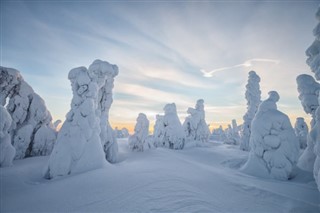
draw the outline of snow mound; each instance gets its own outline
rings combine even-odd
[[[11,166],[16,152],[14,147],[12,146],[11,141],[11,136],[9,132],[9,131],[12,121],[11,117],[7,110],[1,105],[0,106],[0,155],[0,167]]]
[[[47,155],[51,153],[56,137],[55,129],[52,123],[52,118],[50,113],[47,109],[43,100],[39,95],[35,93],[31,86],[25,82],[20,72],[14,69],[4,67],[0,67],[0,101],[3,107],[6,105],[6,100],[9,99],[9,103],[7,105],[7,109],[12,119],[12,123],[9,131],[10,131],[12,143],[16,150],[16,154],[15,159],[21,159],[27,157],[42,155]]]
[[[241,170],[249,174],[268,178],[270,177],[281,180],[287,180],[289,179],[297,161],[299,153],[299,143],[296,137],[288,116],[277,110],[276,102],[279,100],[278,92],[272,91],[269,94],[269,98],[261,103],[259,107],[256,115],[252,122],[252,128],[250,140],[251,149],[248,160]]]

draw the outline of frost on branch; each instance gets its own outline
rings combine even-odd
[[[240,149],[245,151],[249,151],[250,146],[249,145],[249,141],[251,133],[251,123],[258,109],[258,107],[261,101],[261,94],[260,87],[259,82],[260,84],[260,78],[256,73],[255,71],[250,71],[249,73],[248,82],[246,86],[246,91],[245,95],[247,102],[247,111],[245,115],[243,117],[244,121],[242,129],[242,134],[240,146]]]
[[[30,85],[25,82],[19,71],[10,68],[0,67],[0,100],[2,105],[5,106],[8,99],[7,109],[12,119],[12,123],[10,129],[11,139],[16,151],[15,159],[21,159],[26,157],[42,155],[47,155],[51,153],[56,137],[55,129],[52,123],[52,118],[50,113],[47,109],[43,100],[39,95],[34,92]]]
[[[189,115],[185,120],[183,127],[186,134],[186,139],[190,142],[194,142],[194,141],[198,143],[207,142],[209,141],[210,133],[209,127],[208,126],[205,120],[204,101],[203,99],[199,99],[196,104],[195,108],[188,108],[187,112]]]
[[[299,152],[299,144],[287,115],[277,110],[276,102],[279,100],[278,92],[272,91],[269,94],[269,98],[261,103],[255,116],[252,122],[252,128],[250,140],[250,144],[251,148],[248,160],[242,169],[245,172],[256,176],[269,177],[281,180],[287,180],[291,175],[293,169],[297,161]]]
[[[62,176],[70,174],[83,172],[103,167],[105,163],[105,158],[113,160],[116,159],[117,146],[114,134],[107,120],[110,106],[112,102],[112,98],[110,93],[113,86],[113,78],[118,72],[117,66],[96,59],[89,68],[81,67],[75,68],[70,71],[68,77],[71,82],[73,97],[71,105],[71,110],[67,113],[65,121],[58,135],[57,142],[50,157],[44,176],[49,179],[58,176]]]
[[[316,82],[312,76],[304,74],[297,76],[296,82],[297,81],[299,96],[299,100],[300,100],[304,110],[307,114],[311,114],[312,118],[311,123],[311,130],[315,124],[315,116],[316,110],[319,106],[318,99],[318,95],[320,88],[320,84]],[[310,136],[307,136],[307,146],[306,148],[300,157],[298,161],[298,167],[304,170],[312,172],[314,167],[314,164],[316,156],[314,152],[314,145],[315,147],[314,141],[310,140]]]
[[[134,129],[134,134],[128,138],[130,139],[127,141],[129,142],[129,146],[132,151],[144,151],[153,147],[152,143],[150,142],[152,141],[149,136],[149,121],[144,113],[139,113],[137,120],[137,122]]]
[[[9,131],[12,121],[10,114],[7,111],[1,104],[0,107],[0,167],[2,167],[11,166],[16,152],[14,147],[12,146],[11,141],[11,136],[9,132]]]
[[[302,117],[298,117],[297,119],[296,117],[296,121],[294,129],[295,129],[295,133],[299,141],[300,147],[300,149],[305,149],[307,147],[307,143],[308,127],[306,123]]]

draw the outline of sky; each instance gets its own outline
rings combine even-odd
[[[267,93],[275,89],[280,95],[278,109],[290,116],[293,126],[296,117],[303,117],[309,122],[309,115],[305,114],[298,98],[296,78],[299,74],[312,74],[306,63],[305,51],[314,40],[312,32],[318,21],[314,17],[320,1],[99,1],[11,1],[1,0],[1,66],[18,69],[25,79],[44,100],[54,119],[64,120],[66,114],[70,109],[72,94],[70,83],[67,77],[70,70],[75,67],[84,66],[88,67],[96,59],[105,60],[119,67],[119,74],[115,79],[113,93],[114,100],[110,112],[110,121],[113,127],[133,129],[139,112],[145,113],[150,121],[152,130],[156,114],[163,114],[164,104],[175,102],[181,122],[187,117],[187,107],[194,107],[197,99],[205,99],[206,122],[213,128],[231,123],[231,119],[236,119],[238,124],[242,123],[246,111],[245,88],[249,71],[254,70],[261,78],[260,86],[263,100],[267,98]]]

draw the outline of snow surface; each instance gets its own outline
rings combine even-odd
[[[0,168],[1,185],[0,190],[0,212],[7,212],[11,211],[20,212],[159,212],[308,212],[319,212],[320,195],[311,174],[298,170],[296,177],[288,181],[280,181],[272,179],[263,179],[244,174],[238,170],[248,158],[248,152],[239,151],[239,146],[227,145],[221,142],[207,143],[202,147],[180,150],[173,150],[161,148],[154,149],[144,152],[131,152],[127,144],[127,138],[119,141],[119,156],[117,164],[108,164],[103,168],[80,174],[48,180],[42,178],[41,171],[49,157],[38,157],[16,160],[13,167]]]
[[[277,92],[273,91],[269,91],[269,98],[261,103],[253,121],[252,120],[250,143],[251,148],[248,160],[242,169],[246,173],[261,177],[269,177],[281,180],[287,180],[292,177],[299,155],[299,143],[296,137],[288,116],[278,110],[276,103],[280,98]]]
[[[256,73],[255,71],[250,71],[249,74],[248,78],[248,82],[246,86],[246,90],[245,97],[247,101],[247,111],[243,118],[244,121],[242,129],[242,134],[240,148],[242,150],[249,151],[250,148],[249,143],[251,132],[251,123],[258,109],[258,107],[261,102],[261,94],[260,87],[259,82],[260,84],[260,78]]]

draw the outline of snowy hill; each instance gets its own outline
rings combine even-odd
[[[280,181],[269,179],[262,179],[246,175],[237,170],[246,161],[248,152],[240,151],[238,147],[215,142],[206,144],[207,147],[201,147],[177,151],[159,148],[140,153],[130,151],[126,139],[120,139],[119,144],[119,162],[113,165],[109,165],[105,168],[77,175],[49,180],[43,179],[41,173],[49,157],[37,157],[14,161],[15,167],[1,168],[1,212],[15,211],[20,212],[33,212],[37,211],[46,212],[54,211],[59,212],[181,212],[320,212],[319,206],[320,196],[315,183],[311,175],[300,171],[294,180],[286,181]]]

